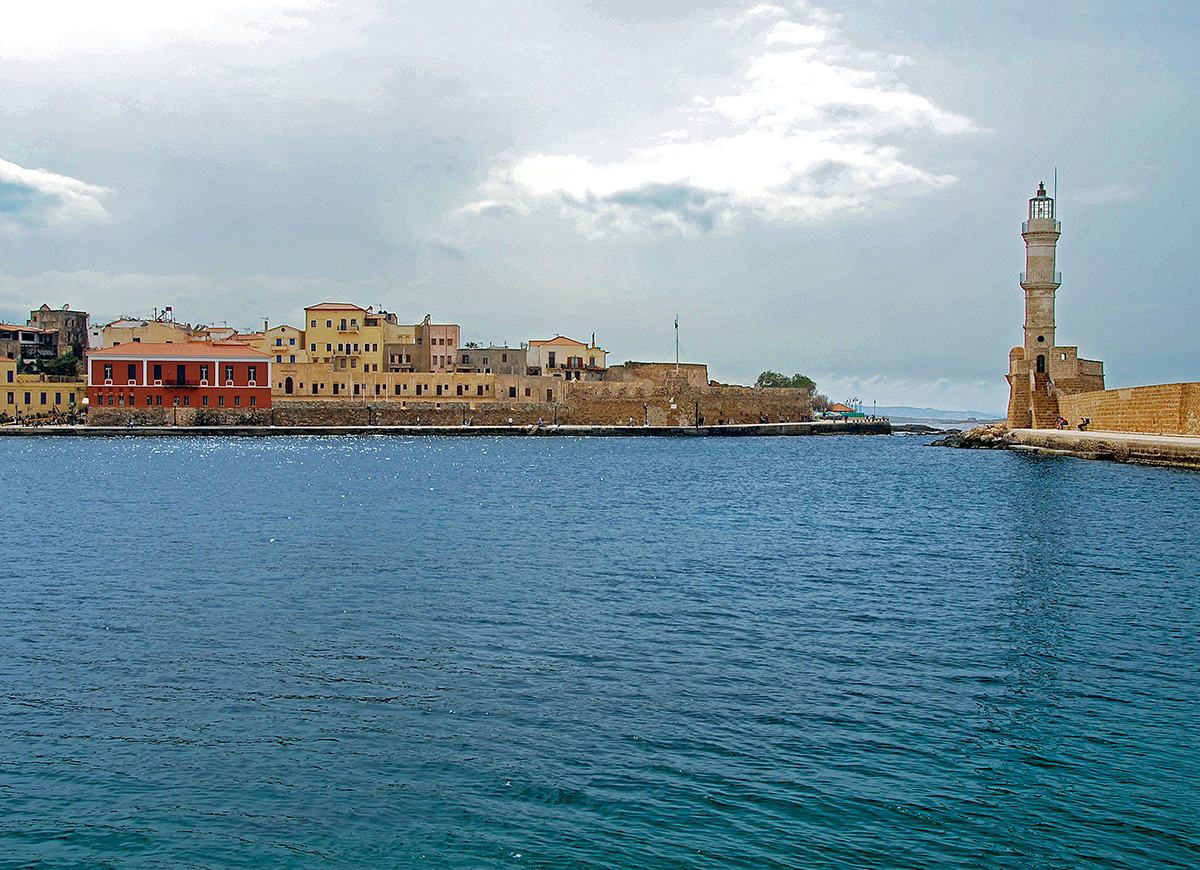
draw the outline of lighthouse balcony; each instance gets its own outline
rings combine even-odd
[[[1057,271],[1054,274],[1053,284],[1061,285],[1062,281],[1062,273]],[[1023,285],[1027,283],[1027,272],[1020,272],[1020,279],[1019,283]]]

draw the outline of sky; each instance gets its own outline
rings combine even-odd
[[[1108,387],[1200,380],[1197,304],[1200,7],[1188,2],[910,0],[769,4],[668,0],[460,0],[452,5],[372,0],[191,0],[180,7],[147,0],[42,0],[10,11],[0,35],[0,320],[21,323],[42,303],[88,310],[96,322],[172,308],[178,320],[239,327],[303,323],[304,305],[342,301],[462,324],[462,340],[510,344],[562,334],[607,348],[610,362],[674,359],[676,315],[681,355],[724,383],[752,383],[762,370],[806,374],[833,400],[1004,413],[1008,349],[1022,341],[1024,248],[1019,227],[1040,181],[1059,194],[1057,341],[1105,363]]]

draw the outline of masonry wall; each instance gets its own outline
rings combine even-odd
[[[1060,412],[1074,428],[1082,418],[1089,418],[1091,430],[1152,434],[1200,436],[1200,383],[1177,383],[1084,393],[1059,397]]]
[[[229,407],[176,407],[167,405],[150,407],[138,406],[97,406],[88,407],[87,422],[89,426],[126,426],[131,423],[136,426],[174,426],[259,425],[271,425],[271,408]]]
[[[494,402],[445,400],[424,402],[409,400],[403,408],[398,402],[343,401],[276,396],[274,404],[273,424],[305,426],[342,425],[466,425],[505,425],[511,419],[514,425],[532,425],[540,420],[547,425],[627,424],[661,426],[695,426],[697,410],[707,425],[729,420],[735,423],[758,423],[761,414],[769,415],[772,422],[796,422],[811,414],[810,391],[789,389],[757,389],[745,387],[707,387],[697,391],[677,383],[673,389],[659,389],[643,384],[573,383],[563,402]]]

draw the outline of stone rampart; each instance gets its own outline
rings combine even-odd
[[[188,407],[160,406],[150,407],[128,406],[97,406],[89,408],[87,415],[87,425],[105,427],[134,425],[139,426],[244,426],[267,425],[271,423],[271,410],[239,407]]]
[[[1176,383],[1081,393],[1059,397],[1059,411],[1073,428],[1084,418],[1090,419],[1090,427],[1097,430],[1155,435],[1200,435],[1200,383]]]

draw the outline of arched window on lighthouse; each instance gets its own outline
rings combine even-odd
[[[1046,358],[1044,354],[1038,354],[1036,361],[1036,369],[1037,373],[1045,373],[1046,369]]]

